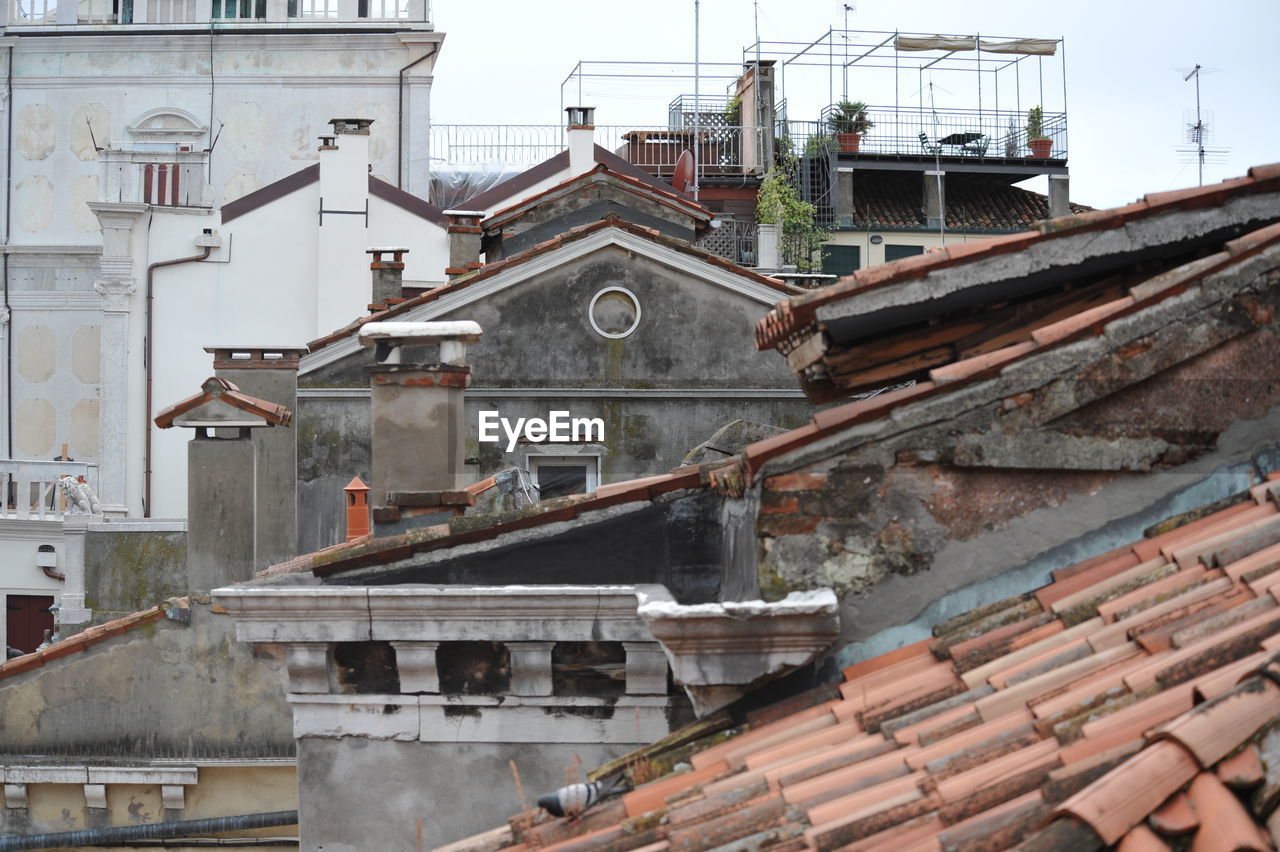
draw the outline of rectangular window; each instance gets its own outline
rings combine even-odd
[[[534,484],[538,487],[540,500],[544,500],[568,495],[589,493],[596,489],[598,480],[598,460],[592,456],[544,456],[530,455],[528,459],[529,472]]]
[[[265,19],[266,15],[266,0],[212,0],[211,17],[216,20],[244,19],[242,20]]]
[[[842,276],[850,274],[860,268],[860,246],[827,244],[822,246],[822,273]]]
[[[903,258],[924,254],[925,250],[924,246],[910,245],[894,245],[886,243],[884,247],[885,251],[885,261],[889,262]]]

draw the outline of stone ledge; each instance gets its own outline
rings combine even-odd
[[[794,592],[780,602],[732,601],[713,604],[678,605],[662,586],[639,586],[637,594],[641,601],[637,613],[664,649],[677,682],[684,687],[701,718],[743,696],[755,686],[811,661],[839,637],[838,601],[832,589]]]

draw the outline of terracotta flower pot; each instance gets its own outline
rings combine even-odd
[[[837,133],[836,135],[840,153],[858,153],[859,149],[861,134],[855,133]]]
[[[1036,138],[1028,140],[1028,145],[1032,153],[1032,157],[1044,159],[1050,157],[1052,145],[1052,140],[1047,138]]]

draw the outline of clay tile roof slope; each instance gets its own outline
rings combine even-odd
[[[458,278],[446,285],[429,290],[382,311],[361,317],[343,328],[308,343],[309,352],[313,353],[333,343],[355,334],[364,323],[393,319],[423,305],[527,262],[535,258],[608,228],[613,228],[644,238],[680,253],[695,261],[721,268],[777,291],[779,296],[794,295],[798,290],[777,279],[762,275],[676,238],[665,236],[652,229],[616,218],[607,218],[573,228],[560,235],[531,247],[522,252],[485,265],[479,269]]]
[[[210,402],[219,401],[260,419],[271,425],[286,426],[292,421],[292,412],[285,406],[264,400],[242,393],[234,383],[218,377],[211,377],[202,384],[201,392],[164,409],[157,414],[154,421],[159,428],[169,428],[175,425],[175,419]]]
[[[181,622],[189,621],[189,602],[186,597],[169,599],[162,604],[94,626],[60,640],[34,652],[8,660],[0,665],[0,679],[36,669],[64,656],[82,651],[107,639],[166,618]]]
[[[1150,529],[1147,537],[1051,573],[1051,582],[1038,591],[990,604],[935,625],[932,638],[843,669],[837,691],[829,684],[748,714],[738,730],[721,714],[597,769],[592,778],[624,770],[638,786],[575,823],[532,811],[513,816],[506,827],[443,848],[455,852],[524,847],[636,848],[869,849],[898,848],[965,849],[1151,848],[1152,839],[1174,848],[1269,849],[1265,826],[1280,810],[1280,601],[1280,555],[1245,582],[1232,567],[1280,539],[1257,536],[1257,516],[1280,517],[1272,487],[1255,487],[1206,517],[1193,510]],[[1196,569],[1180,585],[1161,582],[1184,571],[1170,553],[1198,552]],[[1145,646],[1143,637],[1177,624],[1172,645]],[[1119,612],[1106,605],[1123,597],[1131,603]]]
[[[824,372],[846,388],[886,381],[883,374],[894,376],[890,367],[868,372],[857,367],[877,365],[877,357],[892,352],[900,362],[910,361],[909,339],[913,335],[938,354],[931,367],[965,357],[957,342],[964,339],[970,352],[981,348],[983,328],[1004,333],[1012,311],[1057,318],[1111,297],[1111,289],[1137,287],[1139,271],[1156,280],[1165,269],[1138,266],[1139,261],[1161,260],[1171,267],[1190,266],[1204,253],[1221,250],[1234,232],[1259,232],[1280,219],[1280,165],[1253,167],[1245,177],[1176,192],[1150,194],[1132,205],[1037,221],[1032,230],[973,241],[952,243],[937,251],[859,270],[834,284],[780,302],[756,324],[755,345],[760,349],[778,348],[800,375]],[[996,209],[992,223],[1013,223],[1038,211],[971,182],[952,199],[963,216]],[[893,201],[892,184],[884,193],[883,215],[893,220],[911,220],[910,211]],[[1074,297],[1061,296],[1067,284],[1079,291]],[[1027,299],[1044,299],[1029,312]],[[1114,238],[1097,239],[1103,231]]]
[[[482,210],[518,197],[520,193],[555,175],[569,166],[569,155],[566,149],[523,172],[457,205],[457,209]],[[599,145],[594,145],[594,160],[607,167],[616,174],[628,176],[642,183],[677,196],[684,201],[697,204],[692,198],[635,165]]]
[[[950,180],[946,190],[946,229],[951,232],[972,233],[1010,232],[1028,230],[1049,216],[1047,196],[996,181],[968,181]],[[919,179],[869,177],[855,181],[853,193],[853,226],[862,229],[919,231],[928,228],[921,206]],[[1071,204],[1072,214],[1083,213],[1093,209],[1083,205]]]
[[[493,213],[480,224],[485,230],[507,224],[549,200],[568,194],[586,185],[608,180],[630,193],[653,200],[702,222],[709,222],[715,216],[709,209],[679,193],[670,187],[660,188],[628,175],[618,173],[605,164],[600,163],[592,170],[580,175],[573,176],[541,192],[523,199]]]

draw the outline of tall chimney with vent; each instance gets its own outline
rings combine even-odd
[[[362,256],[368,244],[369,195],[368,191],[370,119],[352,118],[334,119],[329,122],[333,127],[332,133],[321,137],[319,149],[319,236],[318,241],[317,336],[324,335],[344,326],[367,310],[370,274]]]
[[[449,518],[474,503],[474,496],[463,488],[465,427],[464,414],[464,390],[470,383],[471,370],[466,362],[467,346],[479,340],[482,333],[478,323],[467,321],[442,322],[370,322],[361,327],[359,337],[362,344],[375,349],[375,364],[369,368],[371,376],[372,472],[371,501],[375,535],[386,535],[414,526]]]
[[[408,248],[392,247],[388,248],[371,248],[366,251],[371,257],[370,267],[372,279],[371,306],[389,307],[403,298],[403,272],[405,267],[403,256],[409,252]]]
[[[566,107],[570,177],[577,177],[595,168],[594,139],[594,107]]]
[[[282,427],[253,430],[252,437],[256,445],[255,480],[255,567],[259,569],[287,560],[297,553],[297,432],[290,423]],[[213,355],[215,376],[229,381],[250,396],[273,401],[292,411],[297,411],[297,381],[300,359],[308,350],[306,346],[260,347],[215,346],[204,349]]]
[[[449,257],[449,264],[445,271],[447,276],[451,279],[477,269],[483,265],[479,262],[483,233],[480,223],[485,215],[483,211],[448,210],[443,212],[448,222],[447,226]]]

